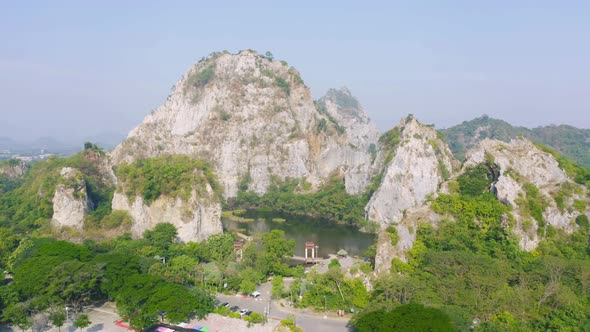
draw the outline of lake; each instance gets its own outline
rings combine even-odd
[[[265,212],[249,211],[241,217],[254,219],[253,221],[241,222],[222,218],[223,228],[232,231],[238,231],[247,235],[263,234],[269,232],[274,229],[280,229],[284,231],[288,239],[294,239],[296,244],[295,253],[296,256],[304,256],[304,252],[305,242],[315,242],[319,252],[319,257],[326,257],[330,254],[334,254],[341,249],[346,250],[351,256],[362,256],[367,248],[375,242],[375,234],[362,233],[355,227],[307,217],[278,215],[271,212]],[[273,218],[282,218],[287,221],[281,222],[273,221]]]

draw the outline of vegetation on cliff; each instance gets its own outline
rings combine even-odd
[[[516,236],[511,232],[512,222],[507,214],[509,208],[500,203],[489,190],[495,174],[493,162],[488,162],[469,168],[452,184],[450,194],[440,194],[432,203],[432,210],[453,219],[444,219],[435,226],[428,224],[421,224],[416,231],[416,240],[413,247],[407,254],[407,262],[394,258],[391,274],[383,275],[376,280],[369,304],[351,323],[361,331],[368,326],[375,330],[396,330],[380,318],[411,303],[419,303],[437,309],[450,318],[454,330],[467,331],[539,331],[584,330],[578,328],[590,326],[590,258],[588,218],[583,214],[575,220],[581,227],[571,235],[547,225],[546,236],[535,251],[527,252],[520,249]],[[538,217],[537,206],[541,204],[535,194],[536,187],[529,185],[526,189],[528,200],[525,205],[529,207],[532,215]]]
[[[527,138],[536,143],[549,146],[567,158],[585,167],[590,167],[590,129],[581,129],[566,125],[554,125],[534,128],[530,129],[522,127],[516,127],[504,121],[491,118],[485,115],[470,121],[465,121],[458,125],[443,130],[447,137],[449,146],[458,159],[463,160],[466,152],[479,141],[485,138],[490,138],[508,142],[511,138],[516,138],[521,136]]]
[[[364,208],[368,200],[367,195],[351,195],[346,192],[344,182],[341,178],[333,177],[315,192],[310,192],[311,187],[308,183],[298,180],[274,181],[265,194],[261,195],[246,191],[247,183],[242,184],[236,199],[228,202],[232,209],[238,208],[251,209],[269,209],[281,214],[298,216],[308,216],[336,222],[340,222],[363,227],[366,223],[364,216]]]
[[[206,185],[210,186],[218,197],[221,189],[211,167],[204,160],[196,160],[187,156],[179,155],[165,156],[145,159],[136,161],[130,164],[122,164],[116,168],[116,173],[121,182],[122,188],[129,198],[132,199],[137,195],[142,196],[145,201],[148,205],[162,195],[170,197],[179,197],[185,200],[189,200],[192,189],[196,190],[197,195],[205,195],[207,190]]]
[[[106,158],[103,151],[92,145],[79,153],[67,158],[52,157],[46,160],[34,163],[26,173],[20,185],[0,196],[0,225],[8,225],[20,231],[28,231],[46,225],[53,215],[53,198],[56,186],[63,181],[59,171],[64,167],[71,167],[80,171],[88,193],[88,198],[92,201],[94,209],[89,212],[88,219],[92,224],[99,224],[101,220],[111,213],[111,201],[114,190],[114,186],[105,175],[100,163],[100,158]]]

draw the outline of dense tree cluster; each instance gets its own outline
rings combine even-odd
[[[201,287],[194,287],[197,283],[194,278],[178,277],[180,275],[193,273],[198,266],[197,259],[187,259],[187,255],[179,255],[166,264],[152,256],[153,251],[169,256],[177,232],[171,224],[162,224],[147,234],[145,239],[135,240],[124,237],[100,244],[89,242],[82,245],[45,238],[23,238],[11,254],[0,262],[1,267],[9,269],[13,272],[14,282],[0,287],[1,310],[5,311],[2,319],[16,323],[22,318],[24,325],[32,313],[49,310],[51,315],[57,315],[55,308],[61,308],[61,314],[65,306],[69,306],[73,312],[79,312],[83,307],[96,301],[111,299],[116,300],[118,312],[124,317],[128,317],[133,327],[143,327],[154,323],[158,318],[158,310],[166,311],[167,321],[179,322],[187,319],[192,314],[202,317],[213,310],[213,296]],[[15,311],[23,312],[24,316],[12,316]],[[172,274],[163,273],[168,269],[177,272]]]
[[[413,247],[407,254],[408,262],[393,259],[392,273],[376,280],[367,309],[358,316],[353,324],[358,330],[393,331],[397,330],[393,323],[384,317],[403,306],[413,303],[423,304],[439,310],[449,317],[454,330],[466,331],[472,329],[484,331],[582,331],[590,325],[590,250],[588,246],[588,225],[586,216],[579,217],[580,230],[569,235],[551,228],[536,250],[527,253],[520,249],[506,217],[508,208],[498,201],[488,188],[493,178],[489,165],[480,165],[469,169],[457,179],[456,193],[440,194],[432,203],[433,210],[452,219],[444,219],[435,227],[429,224],[422,224],[416,231],[417,237]],[[526,202],[533,216],[539,204],[534,186],[525,187],[530,202]],[[449,330],[428,324],[423,330],[444,331]],[[420,330],[420,323],[415,321],[413,330]]]
[[[0,309],[3,313],[0,320],[28,326],[34,313],[47,311],[58,323],[66,305],[78,312],[86,305],[106,300],[115,300],[120,316],[128,318],[132,326],[139,328],[153,324],[159,318],[158,311],[165,311],[166,320],[172,322],[186,321],[192,315],[202,317],[213,311],[213,296],[210,291],[241,291],[249,293],[255,290],[260,282],[270,275],[303,276],[303,269],[290,267],[287,263],[287,258],[293,255],[294,241],[285,240],[284,231],[274,230],[265,234],[259,241],[247,244],[243,260],[237,264],[233,251],[234,241],[232,234],[217,234],[200,243],[176,243],[176,228],[167,222],[145,232],[142,239],[132,239],[127,235],[103,242],[86,241],[82,244],[14,234],[5,228],[0,228],[0,235],[4,235],[6,240],[0,247],[0,270],[10,270],[14,281],[0,286]],[[250,322],[258,322],[257,315]]]
[[[93,202],[94,208],[87,217],[88,225],[100,226],[103,219],[111,213],[111,202],[115,187],[104,177],[97,158],[104,158],[104,152],[96,147],[91,147],[73,156],[66,158],[51,157],[47,160],[37,162],[31,165],[23,179],[15,180],[18,187],[8,184],[3,184],[2,176],[0,176],[0,225],[8,226],[19,231],[29,231],[46,225],[53,214],[53,197],[56,186],[63,180],[59,174],[62,167],[72,167],[80,170],[88,192],[88,198]],[[11,188],[11,190],[2,194],[2,188]]]
[[[12,177],[0,172],[0,195],[10,191],[17,188],[22,184],[23,180],[21,177]],[[7,160],[0,161],[0,169],[5,168],[20,167],[21,161],[17,159],[9,159]]]
[[[298,180],[289,180],[282,182],[275,180],[264,195],[260,196],[255,193],[242,190],[247,187],[247,183],[242,186],[235,201],[229,203],[231,207],[253,209],[262,208],[271,210],[281,214],[296,216],[308,216],[335,222],[342,222],[353,225],[361,226],[365,224],[364,208],[369,198],[365,195],[351,195],[346,192],[343,180],[338,178],[333,178],[316,192],[306,192],[309,188],[309,183],[302,183]]]
[[[326,273],[304,273],[302,268],[290,266],[287,259],[294,253],[294,241],[287,240],[283,231],[273,230],[246,244],[242,260],[237,262],[234,252],[235,237],[229,233],[215,235],[200,243],[177,243],[175,226],[164,222],[145,232],[140,240],[127,235],[99,242],[87,240],[81,245],[42,237],[41,227],[52,215],[51,197],[59,180],[59,168],[69,166],[80,169],[89,188],[89,194],[98,204],[87,221],[113,228],[130,223],[129,216],[121,211],[110,211],[109,201],[115,188],[104,186],[93,156],[101,153],[90,145],[84,152],[71,158],[50,160],[34,164],[21,184],[0,195],[0,271],[7,270],[14,280],[0,283],[0,321],[8,321],[24,329],[31,326],[31,314],[46,311],[55,326],[64,325],[63,309],[66,305],[77,311],[91,303],[114,299],[120,315],[128,318],[134,327],[139,328],[155,323],[161,311],[166,312],[166,320],[179,323],[192,315],[202,317],[213,311],[213,291],[250,293],[272,275],[272,297],[288,299],[295,306],[323,310],[353,309],[357,312],[350,327],[359,331],[546,331],[585,331],[590,324],[590,251],[588,246],[590,223],[586,215],[581,215],[574,221],[580,228],[570,235],[543,224],[542,211],[547,203],[534,185],[525,183],[522,210],[544,227],[544,238],[535,251],[522,252],[513,231],[508,207],[497,200],[490,188],[497,175],[497,168],[489,157],[484,164],[471,167],[449,185],[450,194],[441,193],[431,201],[431,209],[443,217],[435,226],[425,223],[409,231],[417,237],[405,260],[393,259],[391,272],[373,280],[370,292],[359,275],[365,276],[372,271],[368,262],[345,271],[338,260],[331,262]],[[362,195],[347,195],[342,179],[333,178],[316,192],[311,192],[311,184],[294,180],[274,181],[267,193],[261,196],[248,192],[249,180],[246,176],[240,183],[238,197],[225,207],[262,208],[289,215],[304,215],[361,226],[364,222],[364,207],[380,178]],[[188,196],[189,185],[218,185],[210,169],[205,163],[185,157],[163,157],[150,159],[119,167],[117,171],[129,195],[142,195],[149,203],[162,195]],[[561,160],[560,165],[581,184],[588,180],[589,171]],[[381,142],[394,148],[399,135],[391,131]],[[399,241],[396,227],[386,228],[393,245]],[[75,326],[86,326],[90,323],[79,314]],[[565,186],[560,190],[564,201],[572,189]],[[294,276],[294,281],[286,288],[283,276]],[[262,316],[254,315],[252,322],[261,321]]]
[[[401,332],[405,331],[426,332],[447,332],[455,331],[447,315],[438,309],[425,307],[419,304],[406,304],[398,307],[393,310],[389,311],[382,309],[368,312],[356,318],[351,324],[354,330],[360,332]]]
[[[187,200],[190,196],[192,188],[196,188],[198,194],[205,194],[207,185],[211,186],[213,190],[219,194],[221,189],[213,172],[209,165],[205,162],[201,160],[196,160],[186,156],[177,155],[167,156],[147,159],[136,161],[130,164],[124,164],[116,168],[116,172],[122,183],[127,195],[131,197],[138,195],[142,196],[148,205],[162,195],[175,197],[177,196]]]

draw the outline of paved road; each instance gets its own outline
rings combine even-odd
[[[103,331],[116,332],[124,332],[129,331],[115,325],[115,323],[119,318],[115,309],[114,303],[105,303],[101,308],[94,308],[84,313],[89,314],[90,321],[93,323],[87,328],[83,330],[87,332],[99,332]],[[48,332],[77,332],[81,330],[73,326],[71,320],[59,329],[56,327],[48,327],[41,329],[34,329],[36,331],[40,330]],[[0,326],[0,332],[9,332],[22,331],[18,328],[4,327]],[[33,329],[29,329],[26,331],[32,331]]]
[[[289,315],[294,315],[296,321],[296,325],[302,328],[306,332],[322,331],[331,332],[343,332],[348,331],[346,326],[348,322],[347,319],[332,317],[324,318],[320,313],[320,315],[303,310],[292,308],[285,308],[278,305],[277,301],[271,301],[270,318],[279,320],[285,318]],[[231,306],[236,305],[243,309],[247,309],[263,313],[268,306],[271,292],[271,287],[270,283],[266,283],[257,288],[262,295],[256,299],[237,295],[228,296],[226,295],[218,295],[218,299],[222,302],[228,302]]]
[[[282,307],[276,301],[272,301],[270,315],[275,323],[293,313],[297,326],[301,327],[305,332],[313,332],[317,331],[326,332],[343,332],[347,331],[346,325],[348,320],[342,318],[330,317],[324,319],[322,315],[320,315],[298,309]],[[94,308],[86,312],[90,317],[92,324],[86,331],[91,332],[107,331],[118,332],[125,332],[126,330],[113,324],[119,319],[115,309],[114,303],[106,303],[98,308]],[[262,295],[256,299],[239,296],[231,296],[219,295],[218,299],[223,302],[227,302],[233,305],[238,305],[239,307],[263,313],[269,302],[271,289],[270,283],[264,283],[259,289]],[[60,329],[63,332],[73,332],[77,329],[70,322]],[[5,332],[20,331],[20,329],[13,329],[0,326],[0,332]],[[235,332],[253,330],[245,327],[243,328],[235,328]],[[44,329],[49,332],[58,332],[57,328]]]

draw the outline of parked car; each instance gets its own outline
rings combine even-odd
[[[244,315],[249,316],[251,315],[252,311],[248,310]]]
[[[252,297],[256,298],[260,296],[261,294],[260,292],[256,290],[257,291],[252,292],[251,295]]]
[[[230,306],[228,302],[224,302],[220,305],[223,307],[229,307]]]
[[[241,309],[240,311],[240,315],[242,315],[242,316],[248,313],[250,311],[247,309]]]
[[[217,307],[222,303],[218,300],[215,300],[214,302],[214,306]]]
[[[239,307],[235,305],[231,307],[230,310],[230,311],[235,312],[239,310]]]

